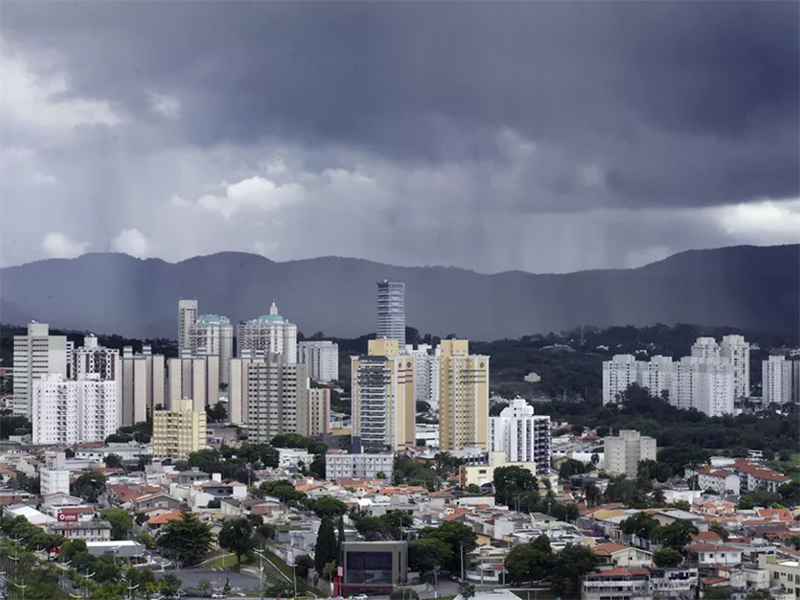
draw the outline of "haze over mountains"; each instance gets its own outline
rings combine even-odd
[[[741,246],[681,253],[637,269],[587,271],[555,275],[514,272],[487,275],[457,268],[388,266],[364,260],[330,257],[277,263],[258,255],[227,252],[170,263],[157,259],[141,260],[117,253],[88,254],[75,259],[51,259],[0,270],[0,322],[20,325],[32,319],[48,322],[55,327],[139,337],[175,337],[177,298],[198,298],[201,313],[221,313],[236,321],[265,314],[274,298],[282,315],[294,321],[306,336],[321,331],[331,336],[352,337],[374,331],[376,282],[383,279],[405,281],[407,322],[422,332],[443,335],[453,333],[473,339],[488,340],[566,329],[585,324],[601,326],[688,323],[735,326],[750,330],[795,332],[800,326],[800,244],[768,247]]]

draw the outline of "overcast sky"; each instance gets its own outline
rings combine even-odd
[[[401,265],[455,265],[486,272],[516,269],[544,272],[641,265],[684,249],[740,244],[776,244],[800,242],[798,2],[473,2],[469,3],[57,2],[3,0],[0,6],[0,153],[0,260],[3,265],[110,250],[174,260],[225,250],[255,252],[279,261],[328,255],[359,257]]]

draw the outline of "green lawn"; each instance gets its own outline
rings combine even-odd
[[[526,590],[512,590],[513,593],[523,600],[555,600],[560,597],[549,588],[542,588],[530,591]]]
[[[236,555],[231,553],[226,553],[201,564],[205,568],[234,568],[237,564]],[[257,562],[252,559],[244,558],[241,565],[251,565]]]

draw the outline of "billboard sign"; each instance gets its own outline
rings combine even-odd
[[[78,514],[69,514],[61,512],[58,515],[58,521],[67,523],[72,522],[78,522]]]

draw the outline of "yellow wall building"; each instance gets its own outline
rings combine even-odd
[[[352,392],[352,432],[355,450],[360,447],[364,452],[393,452],[415,444],[415,412],[413,372],[414,362],[412,357],[400,356],[398,342],[394,339],[377,339],[368,341],[368,355],[351,358]]]
[[[153,457],[161,458],[185,459],[189,453],[206,448],[207,430],[207,423],[206,412],[193,410],[193,399],[180,399],[172,402],[172,410],[155,410],[153,414],[153,435],[152,439]]]
[[[461,450],[467,448],[479,448],[485,452],[489,449],[488,429],[489,415],[489,357],[484,355],[469,355],[469,340],[451,340],[441,340],[439,395],[440,447],[443,451]]]

